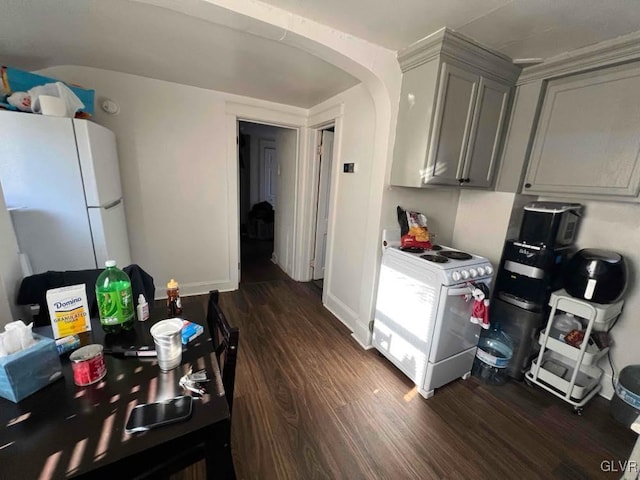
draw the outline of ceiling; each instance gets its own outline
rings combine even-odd
[[[358,83],[354,77],[311,54],[278,41],[283,31],[256,20],[237,17],[233,29],[216,23],[215,18],[225,9],[201,0],[175,0],[181,7],[207,9],[207,15],[188,15],[142,2],[122,0],[0,0],[0,63],[31,70],[58,65],[80,65],[107,69],[273,101],[308,108]],[[393,50],[400,49],[444,26],[452,28],[513,58],[544,58],[638,30],[640,26],[640,8],[636,0],[324,0],[261,0],[267,3]]]
[[[308,108],[360,82],[342,70],[306,52],[277,41],[282,31],[270,32],[272,40],[166,9],[124,0],[0,0],[0,64],[31,70],[58,65],[80,65],[112,70]],[[260,26],[250,25],[255,30],[260,30]]]
[[[578,48],[639,30],[640,26],[640,5],[637,0],[392,0],[261,0],[264,2],[292,12],[393,50],[398,50],[446,26],[474,39],[515,59],[530,58],[546,58]]]

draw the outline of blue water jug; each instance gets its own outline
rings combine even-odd
[[[513,355],[513,343],[509,336],[502,331],[499,324],[492,324],[492,329],[483,331],[480,337],[472,370],[472,374],[488,384],[495,385],[503,385],[508,379],[507,368]]]

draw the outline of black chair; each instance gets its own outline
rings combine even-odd
[[[212,336],[212,340],[221,373],[225,394],[229,407],[230,414],[232,413],[235,381],[235,373],[239,340],[239,329],[235,327],[231,327],[228,322],[218,303],[219,297],[219,293],[216,289],[209,293],[207,316],[207,324]]]
[[[235,380],[235,371],[239,339],[239,329],[230,326],[218,303],[219,293],[216,289],[209,293],[206,319],[208,328],[211,334],[211,338],[214,348],[230,413],[232,412]],[[190,450],[180,452],[172,457],[159,462],[145,474],[136,478],[136,480],[167,479],[172,475],[192,465],[205,457],[203,445]],[[221,477],[228,479],[236,479],[232,458],[229,452],[229,456],[225,471],[220,472]]]

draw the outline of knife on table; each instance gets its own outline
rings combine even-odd
[[[117,356],[130,357],[157,357],[157,351],[148,346],[138,346],[122,347],[114,346],[116,347],[104,348],[103,353]]]

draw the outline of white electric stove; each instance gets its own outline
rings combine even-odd
[[[483,283],[489,288],[493,274],[493,267],[486,258],[444,246],[433,246],[433,249],[418,252],[404,251],[399,247],[399,230],[386,230],[383,235],[383,251],[375,313],[373,336],[373,345],[415,383],[420,394],[429,399],[436,389],[459,377],[467,378],[470,373],[481,328],[470,322],[472,304],[471,291],[472,284]]]

